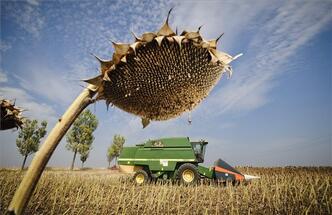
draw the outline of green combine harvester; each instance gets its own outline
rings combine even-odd
[[[207,142],[203,140],[196,142],[190,142],[189,137],[180,137],[178,138],[166,138],[155,140],[150,140],[142,144],[138,144],[133,147],[124,147],[118,159],[120,171],[127,173],[134,173],[134,181],[138,184],[144,184],[154,179],[160,178],[165,180],[170,179],[180,180],[181,184],[196,184],[202,177],[220,182],[229,182],[234,184],[245,181],[249,181],[260,177],[242,174],[224,161],[220,159],[216,161],[213,167],[209,168],[199,165],[199,163],[203,163]]]

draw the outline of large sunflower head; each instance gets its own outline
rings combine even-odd
[[[228,72],[230,77],[232,73],[229,63],[240,55],[233,57],[216,49],[219,38],[212,40],[204,40],[200,34],[199,30],[192,32],[188,31],[184,31],[179,35],[170,28],[168,21],[170,10],[167,17],[166,21],[158,32],[149,32],[145,33],[140,37],[135,36],[135,42],[131,44],[117,43],[113,43],[115,51],[111,60],[103,60],[97,57],[101,64],[101,75],[85,81],[91,84],[96,85],[98,93],[97,99],[102,99],[106,100],[107,105],[112,104],[127,112],[140,116],[144,127],[148,124],[150,120],[166,120],[177,116],[186,111],[190,111],[206,97],[222,76],[223,73]]]

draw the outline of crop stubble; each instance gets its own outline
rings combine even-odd
[[[261,176],[261,178],[247,185],[231,186],[226,187],[205,181],[197,186],[183,186],[170,182],[157,182],[142,186],[137,186],[132,183],[129,177],[109,170],[89,170],[81,171],[49,170],[44,173],[26,210],[26,214],[332,214],[332,191],[331,187],[332,177],[332,167],[318,168],[310,167],[264,168],[240,167],[239,170],[246,173]],[[5,212],[12,197],[24,174],[17,170],[9,170],[1,169],[0,174],[0,214]]]

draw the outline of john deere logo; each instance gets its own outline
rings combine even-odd
[[[157,147],[164,147],[164,144],[160,141],[156,141],[152,143],[152,146]]]

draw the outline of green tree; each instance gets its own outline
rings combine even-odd
[[[115,157],[115,148],[113,144],[109,146],[107,152],[108,168],[112,167],[110,166],[112,161]]]
[[[83,144],[81,144],[81,147],[79,147],[78,151],[80,155],[80,159],[82,163],[81,167],[83,168],[84,167],[84,163],[87,159],[91,150],[92,146],[91,148],[91,145]]]
[[[110,166],[111,161],[115,158],[115,162],[117,165],[117,159],[119,156],[122,150],[123,146],[125,142],[125,138],[123,136],[119,135],[114,135],[112,144],[109,147],[107,153],[107,157],[109,164],[109,168]]]
[[[95,115],[89,110],[84,110],[75,121],[66,136],[67,143],[66,148],[74,152],[73,158],[71,166],[71,171],[74,167],[74,165],[77,153],[81,154],[83,158],[84,162],[87,158],[90,150],[91,149],[91,145],[94,139],[93,132],[97,127],[98,125],[98,121]]]
[[[18,136],[16,140],[16,144],[20,153],[20,154],[24,156],[24,158],[21,169],[24,169],[27,157],[32,154],[38,151],[40,141],[46,134],[47,121],[42,121],[40,126],[38,126],[38,121],[36,120],[32,120],[26,119],[23,124],[22,128],[19,132]]]

